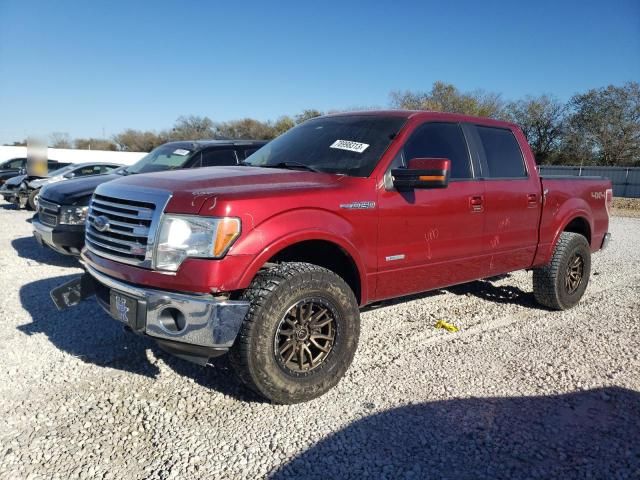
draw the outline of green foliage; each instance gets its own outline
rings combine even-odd
[[[74,146],[76,149],[97,150],[106,150],[113,151],[117,150],[117,145],[112,141],[107,139],[91,138],[79,138],[74,140]]]
[[[502,118],[504,105],[499,94],[485,92],[481,90],[466,93],[460,92],[454,85],[438,81],[433,84],[431,90],[415,92],[408,91],[400,92],[396,91],[391,93],[391,103],[393,108],[404,109],[457,113],[485,117]]]
[[[299,114],[295,115],[295,121],[296,125],[304,122],[305,121],[322,115],[322,112],[319,111],[315,109],[307,109],[305,110]]]
[[[528,96],[521,100],[508,103],[505,108],[505,118],[519,125],[527,139],[539,164],[552,163],[558,160],[558,151],[561,144],[566,115],[566,106],[555,98],[548,95],[542,95],[538,97]]]
[[[563,155],[575,162],[596,164],[601,165],[640,165],[640,84],[636,82],[628,82],[621,87],[611,86],[590,90],[585,93],[574,95],[568,103],[570,114],[567,120],[567,127],[562,150]]]

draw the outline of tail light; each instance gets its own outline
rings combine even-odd
[[[612,208],[613,202],[613,193],[612,189],[607,189],[606,192],[605,203],[608,216],[610,216],[611,206]]]

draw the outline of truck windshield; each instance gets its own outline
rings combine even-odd
[[[172,145],[162,145],[153,150],[147,155],[131,166],[126,169],[126,173],[132,174],[157,172],[182,168],[190,158],[193,152],[189,147]]]
[[[305,168],[322,172],[343,174],[351,176],[364,177],[369,176],[385,151],[404,124],[407,118],[397,116],[355,115],[322,117],[310,120],[290,130],[261,148],[246,159],[243,165],[262,167]]]

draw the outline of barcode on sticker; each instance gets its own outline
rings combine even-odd
[[[369,144],[361,143],[352,141],[344,140],[337,140],[329,147],[332,148],[344,150],[360,153],[364,152],[369,146]]]
[[[190,153],[190,151],[185,149],[177,149],[172,152],[176,155],[184,156]]]

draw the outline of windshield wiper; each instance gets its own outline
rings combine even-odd
[[[260,165],[268,168],[294,168],[292,169],[298,168],[310,171],[317,173],[323,173],[322,171],[314,167],[305,164],[300,162],[292,161],[285,161],[274,164]]]

